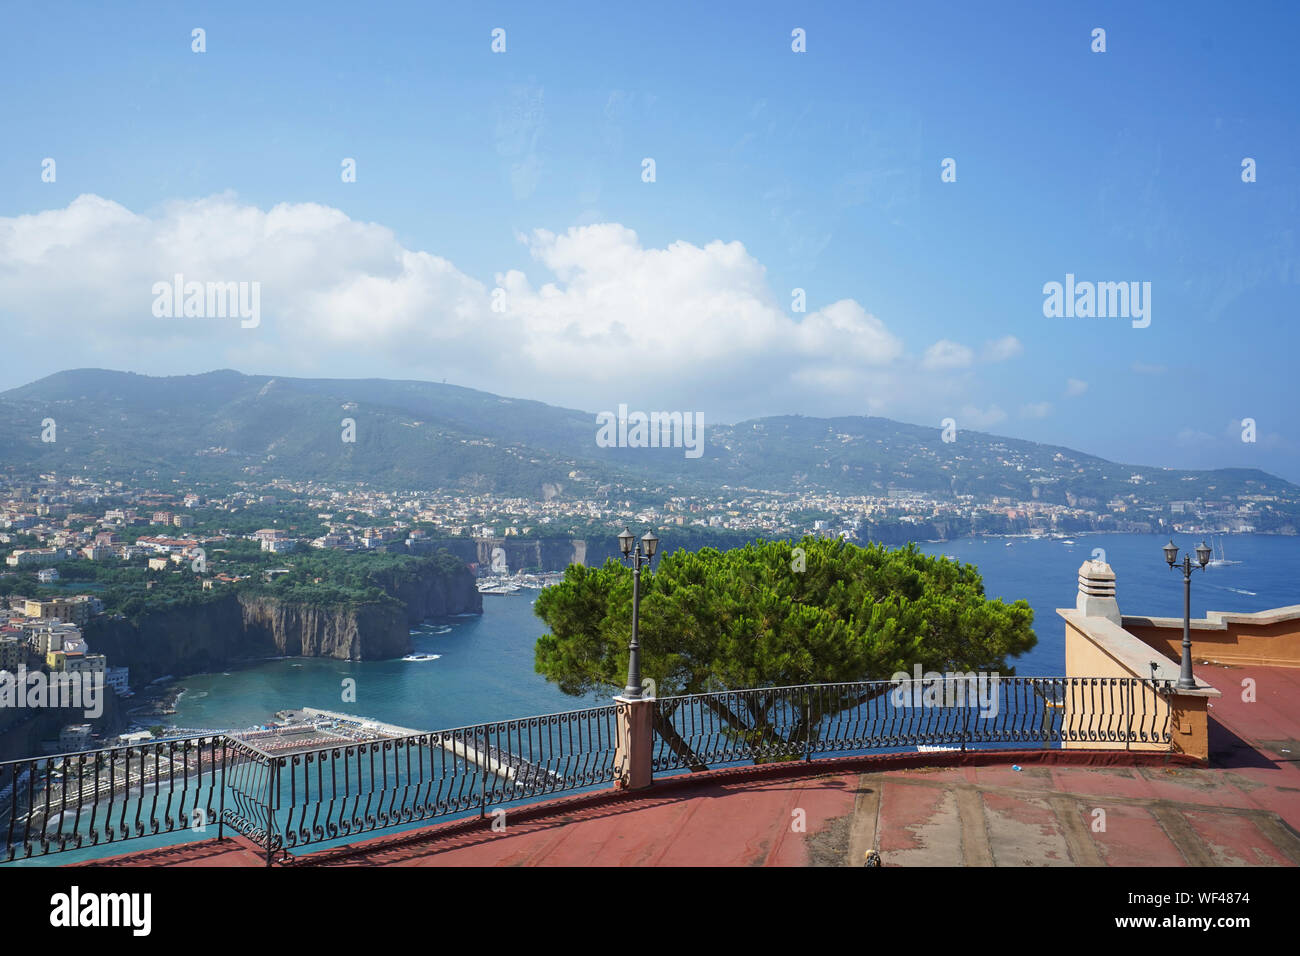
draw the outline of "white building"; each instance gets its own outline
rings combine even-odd
[[[6,564],[11,567],[22,567],[34,564],[51,563],[65,560],[68,554],[61,548],[47,548],[45,549],[19,549],[12,552],[6,559]]]
[[[83,644],[81,628],[72,624],[55,621],[43,621],[32,628],[28,640],[31,647],[44,659],[50,652],[63,651],[66,644]]]
[[[129,668],[125,666],[111,666],[105,668],[105,681],[107,686],[111,687],[118,696],[130,696],[129,679]]]
[[[66,752],[87,750],[90,746],[93,729],[91,724],[69,724],[62,728],[59,737],[59,749]]]

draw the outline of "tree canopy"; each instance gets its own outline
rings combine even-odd
[[[1034,647],[1033,612],[1023,599],[1010,604],[985,598],[982,580],[976,567],[922,554],[913,544],[893,551],[877,544],[861,548],[843,541],[808,537],[799,542],[759,541],[731,550],[674,551],[641,578],[640,633],[643,675],[655,682],[658,697],[742,688],[887,679],[920,663],[922,670],[1015,673],[1007,660]],[[550,630],[535,645],[535,669],[572,696],[625,685],[632,604],[632,570],[612,559],[597,569],[571,565],[561,583],[541,592],[534,609]]]

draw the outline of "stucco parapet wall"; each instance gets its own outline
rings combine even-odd
[[[1230,624],[1238,624],[1262,627],[1300,619],[1300,604],[1251,613],[1208,611],[1205,618],[1192,618],[1189,623],[1192,630],[1227,630]],[[1125,615],[1122,619],[1124,626],[1144,626],[1182,629],[1182,618],[1131,616]]]
[[[1176,684],[1180,676],[1180,666],[1157,652],[1135,636],[1106,618],[1084,615],[1072,608],[1058,608],[1057,612],[1066,622],[1088,638],[1101,650],[1134,676],[1143,679],[1167,680]],[[1222,696],[1218,690],[1198,679],[1198,687],[1193,690],[1177,690],[1178,695],[1193,697],[1218,698]],[[1153,661],[1156,665],[1153,673],[1151,665]],[[1181,619],[1177,622],[1181,628]]]

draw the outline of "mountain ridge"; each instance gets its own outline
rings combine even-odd
[[[867,416],[772,416],[727,424],[708,424],[702,458],[686,459],[681,448],[597,448],[595,414],[443,383],[382,379],[313,379],[241,373],[230,368],[182,376],[153,376],[107,369],[67,369],[0,393],[0,458],[12,475],[50,471],[93,474],[308,479],[384,483],[394,487],[539,496],[588,492],[606,486],[665,486],[679,494],[733,487],[868,495],[903,489],[933,494],[1068,502],[1129,494],[1136,488],[1161,501],[1254,494],[1300,500],[1300,486],[1255,468],[1192,470],[1118,463],[1070,448],[962,429],[954,442],[944,442],[939,428]],[[55,441],[41,441],[44,420],[54,419]],[[355,441],[345,441],[346,418],[354,423]]]

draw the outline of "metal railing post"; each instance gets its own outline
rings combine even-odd
[[[225,792],[228,783],[227,772],[227,736],[221,735],[221,788],[219,796],[218,829],[217,841],[223,841],[224,835]]]
[[[1128,713],[1125,728],[1125,750],[1130,751],[1133,736],[1133,732],[1132,728],[1134,716],[1136,711],[1136,698],[1135,694],[1137,686],[1132,678],[1128,681],[1129,699]]]
[[[481,784],[480,789],[480,819],[485,819],[486,797],[486,786],[488,774],[491,772],[488,765],[480,765]],[[490,764],[490,757],[487,750],[487,730],[485,726],[483,729],[483,742],[484,752],[480,755],[483,760],[484,764]],[[475,744],[478,745],[478,739],[476,735]]]
[[[812,759],[812,755],[811,738],[813,727],[811,720],[812,713],[811,692],[811,684],[805,687],[804,699],[805,697],[805,726],[804,749],[805,763],[810,763]]]
[[[276,799],[278,795],[279,769],[279,760],[274,757],[268,757],[268,793],[266,806],[267,818],[266,841],[266,866],[271,867],[273,863],[276,823]]]

